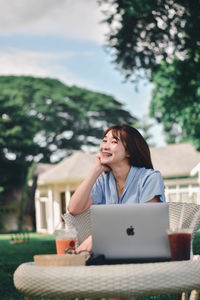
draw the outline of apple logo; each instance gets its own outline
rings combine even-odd
[[[132,226],[132,225],[126,229],[127,235],[132,236],[135,234],[134,229]]]

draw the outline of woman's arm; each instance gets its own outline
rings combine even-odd
[[[96,157],[96,162],[94,166],[91,170],[87,177],[84,180],[77,189],[71,198],[69,204],[68,209],[69,213],[73,214],[74,215],[80,214],[89,208],[93,203],[93,201],[91,197],[90,198],[90,193],[95,182],[101,173],[106,170],[106,166],[105,166],[101,164],[99,156]]]
[[[90,193],[93,186],[96,180],[101,173],[99,172],[94,172],[96,171],[92,169],[90,173],[89,174],[79,186],[75,192],[72,196],[69,203],[68,209],[69,213],[74,214],[72,215],[80,214],[91,206],[93,202],[92,198],[90,197]]]

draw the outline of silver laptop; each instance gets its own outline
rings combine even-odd
[[[169,209],[167,203],[147,203],[143,204],[139,204],[125,205],[121,204],[117,205],[91,205],[91,218],[92,232],[93,246],[92,250],[95,256],[104,255],[106,259],[113,260],[150,261],[161,261],[170,260],[170,252],[168,238],[166,231],[169,226]]]

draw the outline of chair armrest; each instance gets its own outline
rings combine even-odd
[[[65,223],[69,228],[74,226],[77,232],[77,241],[79,246],[90,234],[91,236],[91,226],[90,213],[90,209],[87,210],[79,215],[73,215],[68,212],[64,214],[64,217]]]

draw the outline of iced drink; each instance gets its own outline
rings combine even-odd
[[[190,260],[191,246],[191,233],[192,233],[190,229],[177,229],[173,230],[168,230],[168,235],[171,253],[172,261]]]
[[[76,245],[77,232],[76,232],[75,228],[72,227],[68,228],[64,223],[60,223],[56,228],[55,232],[56,242],[56,247],[57,253],[58,255],[63,254],[65,254],[65,250],[68,248],[75,249]]]
[[[65,239],[67,238],[59,239],[58,237],[56,240],[56,246],[57,254],[65,254],[65,249],[70,248],[71,248],[75,249],[76,239],[74,238]]]

